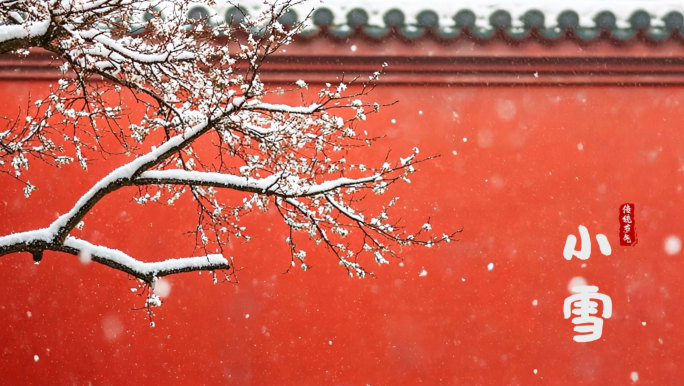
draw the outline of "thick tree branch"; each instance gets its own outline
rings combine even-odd
[[[54,232],[55,242],[63,242],[71,231],[92,207],[107,194],[124,186],[128,186],[139,174],[153,166],[162,162],[167,158],[187,146],[212,127],[210,118],[188,129],[182,134],[176,135],[152,151],[116,169],[99,181],[87,192],[81,197],[70,211],[61,216],[50,225],[50,229]],[[232,106],[237,106],[242,102],[235,100]],[[219,119],[220,115],[214,118]]]
[[[183,272],[230,269],[230,264],[223,256],[218,254],[193,257],[169,259],[157,262],[142,262],[130,256],[119,250],[93,244],[81,239],[69,236],[63,243],[54,242],[55,236],[49,228],[44,228],[0,237],[0,256],[11,253],[26,252],[31,253],[35,256],[41,256],[45,250],[64,252],[77,256],[87,255],[88,259],[127,273],[148,283],[152,283],[155,278]]]
[[[228,260],[219,254],[213,254],[202,256],[169,259],[156,262],[142,262],[118,250],[92,244],[86,241],[69,236],[62,247],[57,246],[53,249],[69,253],[77,256],[84,253],[92,255],[92,261],[123,271],[149,283],[156,278],[183,272],[214,270],[227,270],[231,268]]]

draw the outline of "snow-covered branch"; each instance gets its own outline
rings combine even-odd
[[[220,173],[180,170],[153,170],[144,172],[131,181],[134,185],[154,185],[173,184],[203,186],[211,186],[261,194],[278,196],[283,198],[312,196],[326,193],[343,187],[360,186],[381,180],[383,174],[377,174],[369,177],[353,179],[344,177],[326,181],[318,184],[288,184],[288,180],[283,172],[259,179]]]
[[[32,100],[13,118],[0,119],[0,164],[0,176],[22,181],[27,198],[41,184],[29,164],[41,160],[57,167],[74,162],[86,173],[91,159],[104,160],[111,166],[98,181],[75,198],[71,208],[44,228],[0,236],[0,256],[15,253],[29,253],[39,262],[45,251],[66,252],[127,273],[150,284],[158,277],[186,271],[233,269],[221,251],[230,240],[249,241],[253,237],[240,221],[254,210],[275,209],[286,227],[293,266],[297,260],[305,270],[306,250],[296,248],[301,237],[325,245],[351,275],[366,276],[364,256],[369,256],[378,264],[389,263],[385,256],[398,256],[399,248],[409,244],[428,246],[451,239],[452,235],[432,236],[429,224],[412,232],[392,217],[398,197],[391,197],[381,206],[368,204],[367,195],[385,195],[395,183],[408,182],[419,161],[417,146],[404,157],[377,158],[378,150],[367,150],[384,134],[371,126],[357,127],[384,105],[366,100],[381,72],[374,73],[360,84],[357,79],[324,85],[317,91],[303,80],[292,79],[292,89],[274,88],[261,82],[259,74],[265,60],[294,38],[303,24],[284,26],[278,21],[295,1],[279,1],[261,15],[246,15],[240,23],[208,24],[188,17],[189,0],[167,0],[154,4],[129,0],[0,0],[0,51],[30,56],[29,48],[42,48],[56,55],[63,77],[40,98]],[[133,199],[140,204],[156,202],[168,205],[196,205],[197,219],[189,227],[203,256],[144,262],[121,251],[74,237],[74,230],[103,198],[122,188],[133,186],[138,193]],[[220,190],[232,190],[235,194],[221,194]]]
[[[152,151],[116,169],[99,181],[78,200],[71,210],[57,219],[49,228],[54,231],[56,240],[64,240],[69,233],[93,206],[104,196],[121,187],[132,185],[132,180],[145,170],[161,162],[172,154],[179,151],[198,137],[209,128],[209,120],[205,118],[205,121],[198,124],[183,133],[173,137]]]
[[[8,235],[0,237],[0,256],[15,252],[27,251],[32,253],[35,263],[40,262],[44,251],[48,250],[68,253],[78,257],[84,262],[93,261],[127,273],[148,283],[152,283],[155,278],[161,277],[177,273],[206,270],[227,270],[231,268],[228,260],[219,254],[212,254],[204,256],[168,259],[163,261],[153,262],[143,262],[130,256],[119,250],[93,244],[81,239],[70,236],[62,243],[55,241],[55,233],[48,228]]]
[[[258,102],[255,101],[255,103],[246,104],[245,109],[248,110],[259,110],[271,112],[277,112],[295,114],[312,114],[324,107],[320,104],[315,103],[308,106],[293,106],[282,104],[273,104]]]
[[[122,271],[150,283],[156,278],[178,273],[207,270],[227,270],[231,268],[227,259],[219,254],[211,254],[204,256],[173,258],[156,262],[142,262],[118,250],[92,244],[86,241],[72,237],[68,237],[63,245],[59,250],[78,256],[90,256],[93,261]]]

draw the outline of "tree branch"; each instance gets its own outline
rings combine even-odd
[[[367,252],[380,264],[387,263],[382,254],[395,255],[396,248],[412,242],[429,247],[440,240],[434,236],[416,241],[421,231],[409,235],[397,221],[390,222],[388,210],[398,198],[393,198],[376,214],[370,215],[361,204],[369,191],[383,195],[394,182],[407,181],[415,170],[417,147],[408,158],[385,162],[380,166],[365,166],[366,156],[360,149],[378,139],[354,126],[384,105],[360,100],[372,90],[380,72],[376,72],[364,83],[342,81],[336,86],[327,84],[306,103],[304,90],[299,103],[279,105],[281,89],[272,89],[260,81],[259,73],[265,59],[291,40],[304,24],[284,26],[277,21],[295,1],[276,2],[260,16],[246,17],[241,24],[203,24],[187,17],[191,1],[171,0],[156,4],[162,9],[150,11],[151,3],[128,0],[63,1],[31,0],[0,0],[0,52],[18,49],[24,55],[32,47],[43,47],[63,60],[60,69],[65,75],[44,99],[31,102],[24,117],[21,113],[0,132],[0,172],[16,177],[28,175],[29,155],[55,159],[56,166],[78,160],[85,171],[91,152],[99,152],[104,160],[110,154],[126,154],[129,158],[88,189],[69,210],[45,228],[0,237],[0,256],[17,252],[28,252],[39,262],[45,250],[92,256],[93,260],[151,283],[157,277],[180,272],[231,268],[227,260],[208,251],[221,250],[230,237],[250,239],[240,219],[255,208],[266,210],[273,202],[289,229],[288,243],[293,258],[304,259],[306,251],[295,251],[294,232],[302,231],[317,243],[327,245],[348,271],[362,278],[366,273],[357,257]],[[165,190],[170,191],[169,205],[189,190],[197,204],[196,244],[208,255],[150,263],[142,262],[120,251],[72,237],[71,232],[103,197],[125,186],[143,187],[137,202],[157,201]],[[227,205],[214,187],[249,193],[240,203]],[[36,188],[26,179],[25,196]],[[309,86],[302,79],[291,92]],[[113,153],[102,146],[121,146]],[[145,31],[131,35],[132,26]],[[345,239],[353,231],[361,236]]]
[[[64,241],[69,233],[93,206],[107,194],[124,186],[131,185],[136,176],[151,167],[161,162],[192,142],[212,127],[210,118],[187,130],[182,134],[174,136],[152,151],[116,169],[99,181],[87,192],[81,197],[70,211],[61,216],[50,225],[50,229],[54,232],[55,241],[59,242]],[[240,101],[234,101],[232,107],[239,105]]]
[[[277,196],[285,198],[296,197],[307,197],[326,193],[342,187],[363,185],[373,182],[382,180],[382,174],[377,174],[367,177],[355,179],[347,178],[340,178],[323,182],[318,184],[309,185],[305,184],[301,185],[296,184],[289,186],[278,181],[284,180],[285,174],[281,172],[265,178],[257,179],[221,173],[179,170],[153,170],[144,172],[130,182],[135,185],[150,185],[173,184],[197,186],[209,186],[227,188],[235,190]]]
[[[152,283],[155,278],[183,272],[227,269],[231,268],[228,260],[219,254],[214,254],[203,256],[169,259],[157,262],[142,262],[130,256],[119,250],[93,244],[81,239],[70,236],[62,243],[54,242],[54,235],[48,227],[37,230],[29,231],[0,237],[0,257],[9,253],[26,252],[34,254],[34,260],[39,261],[35,256],[42,256],[43,251],[48,250],[63,252],[78,256],[86,255],[93,261],[127,273],[148,283]]]
[[[156,262],[142,262],[130,256],[119,250],[92,244],[84,240],[79,239],[69,236],[63,246],[57,246],[53,249],[69,253],[77,256],[82,253],[90,254],[95,262],[123,271],[149,283],[156,278],[178,273],[186,272],[227,269],[231,268],[229,261],[219,254],[211,254],[204,256],[174,258]]]

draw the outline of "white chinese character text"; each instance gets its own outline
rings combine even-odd
[[[577,342],[587,342],[594,341],[600,338],[602,334],[603,322],[603,318],[610,318],[612,314],[612,302],[609,296],[598,292],[598,286],[577,286],[572,288],[573,295],[571,295],[565,299],[563,307],[564,318],[569,319],[571,315],[577,315],[570,321],[575,325],[574,330],[577,334],[572,339]],[[601,317],[595,316],[598,312],[598,307],[599,301],[603,303]]]
[[[563,251],[563,255],[566,260],[571,260],[574,255],[581,260],[585,260],[589,258],[591,253],[591,242],[589,233],[586,227],[579,225],[579,235],[580,233],[581,246],[579,251],[575,250],[577,239],[576,235],[568,235],[565,246]],[[604,234],[597,234],[596,237],[600,250],[603,255],[608,256],[613,252],[607,238]]]

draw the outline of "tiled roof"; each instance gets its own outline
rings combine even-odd
[[[462,9],[453,14],[450,25],[443,25],[436,11],[425,9],[409,19],[401,9],[390,9],[382,15],[383,25],[369,25],[369,12],[361,8],[354,8],[346,13],[343,24],[334,24],[335,20],[341,19],[331,9],[322,7],[315,10],[311,16],[311,25],[302,34],[311,37],[322,35],[329,37],[346,38],[353,35],[376,39],[397,35],[406,39],[416,39],[427,36],[442,40],[454,39],[465,35],[471,38],[485,40],[497,37],[506,39],[519,40],[534,37],[543,40],[553,40],[570,37],[588,42],[600,38],[606,38],[618,41],[626,41],[638,36],[656,42],[671,38],[678,39],[684,42],[684,17],[681,12],[674,10],[661,17],[655,18],[644,10],[635,10],[625,23],[620,23],[614,12],[601,10],[594,15],[592,24],[581,24],[579,14],[571,9],[558,13],[554,19],[549,19],[542,11],[531,9],[519,16],[519,20],[514,20],[510,12],[503,10],[497,10],[488,15],[477,15],[469,9]],[[189,9],[189,17],[197,19],[209,19],[210,23],[240,22],[247,10],[230,7],[217,14],[216,10],[199,5]],[[280,18],[281,24],[290,25],[300,20],[300,15],[292,10]],[[475,22],[484,16],[488,18],[488,26]]]

